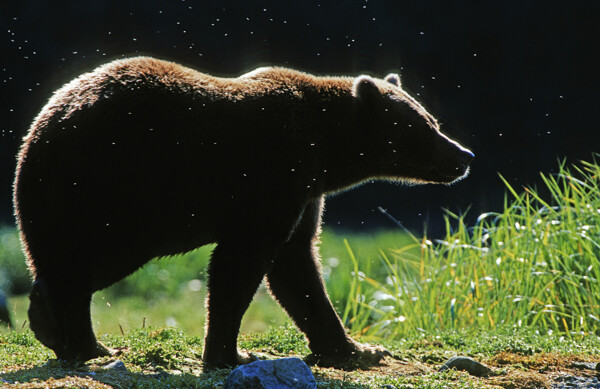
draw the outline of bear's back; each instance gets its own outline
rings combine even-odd
[[[307,123],[309,115],[302,113],[301,103],[314,82],[312,75],[281,68],[261,68],[236,78],[218,78],[176,64],[145,57],[111,62],[77,78],[56,92],[35,121],[20,153],[15,196],[19,198],[17,209],[23,231],[42,236],[52,222],[55,231],[68,235],[75,231],[85,232],[85,236],[78,237],[82,246],[90,246],[97,238],[113,243],[114,247],[139,246],[130,242],[138,240],[155,255],[168,254],[160,247],[161,242],[182,240],[182,252],[198,246],[198,236],[206,236],[206,241],[214,241],[221,230],[232,227],[226,223],[261,202],[274,202],[272,198],[265,198],[265,188],[276,198],[285,199],[286,203],[304,202],[314,176],[305,170],[314,166],[310,159],[318,156],[305,153],[314,140],[299,141],[298,137],[310,136],[311,132],[293,130]],[[164,226],[180,226],[165,233]]]

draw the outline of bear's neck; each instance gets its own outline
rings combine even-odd
[[[312,186],[316,195],[332,193],[344,190],[372,178],[368,168],[371,164],[367,160],[368,154],[365,149],[368,138],[362,134],[368,133],[368,128],[362,128],[356,99],[352,95],[352,78],[335,78],[332,82],[324,83],[322,89],[318,90],[313,94],[304,94],[307,116],[306,133],[309,138],[299,140],[306,143],[311,155],[314,159],[310,174],[312,180],[308,184]]]

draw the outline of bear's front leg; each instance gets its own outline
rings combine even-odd
[[[303,333],[307,336],[313,355],[308,359],[320,365],[344,368],[365,368],[376,365],[386,356],[392,355],[381,347],[362,345],[348,336],[328,297],[322,280],[316,245],[318,241],[323,200],[321,199],[306,207],[300,223],[289,240],[278,253],[277,260],[267,275],[268,284],[272,293]]]
[[[219,243],[213,252],[208,270],[207,322],[203,356],[203,361],[206,368],[219,368],[230,367],[255,361],[255,357],[249,354],[240,353],[237,348],[237,338],[242,318],[252,299],[271,261],[269,255],[258,247],[261,243],[260,239],[255,240],[245,239],[233,243],[225,241]]]

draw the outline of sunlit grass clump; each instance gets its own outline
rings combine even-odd
[[[344,313],[344,320],[353,331],[367,335],[394,337],[422,331],[427,332],[452,328],[494,328],[500,326],[531,327],[543,333],[585,334],[600,333],[600,166],[596,163],[584,162],[568,169],[562,162],[556,175],[541,175],[545,187],[539,190],[528,188],[517,190],[505,182],[508,192],[503,212],[482,214],[473,227],[466,226],[463,217],[449,213],[446,219],[446,237],[432,242],[427,238],[413,238],[413,243],[400,249],[382,250],[380,256],[388,273],[384,279],[366,276],[352,255],[351,243],[346,245],[355,264],[351,295]]]

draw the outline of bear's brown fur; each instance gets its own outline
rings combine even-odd
[[[92,293],[127,276],[152,258],[185,252],[209,243],[217,243],[208,269],[207,328],[203,359],[209,366],[225,366],[248,362],[251,358],[238,352],[236,342],[241,318],[265,275],[271,292],[307,337],[311,351],[323,361],[361,360],[371,365],[383,357],[383,350],[358,344],[347,335],[326,294],[319,271],[318,240],[324,196],[371,179],[450,183],[466,175],[473,154],[440,133],[437,121],[401,88],[397,74],[382,80],[369,77],[318,77],[285,68],[261,68],[236,78],[216,78],[176,64],[145,57],[113,61],[70,82],[55,93],[33,123],[19,153],[14,196],[17,219],[34,282],[29,313],[30,324],[38,339],[63,359],[88,359],[110,353],[96,340],[91,326],[89,306]]]

